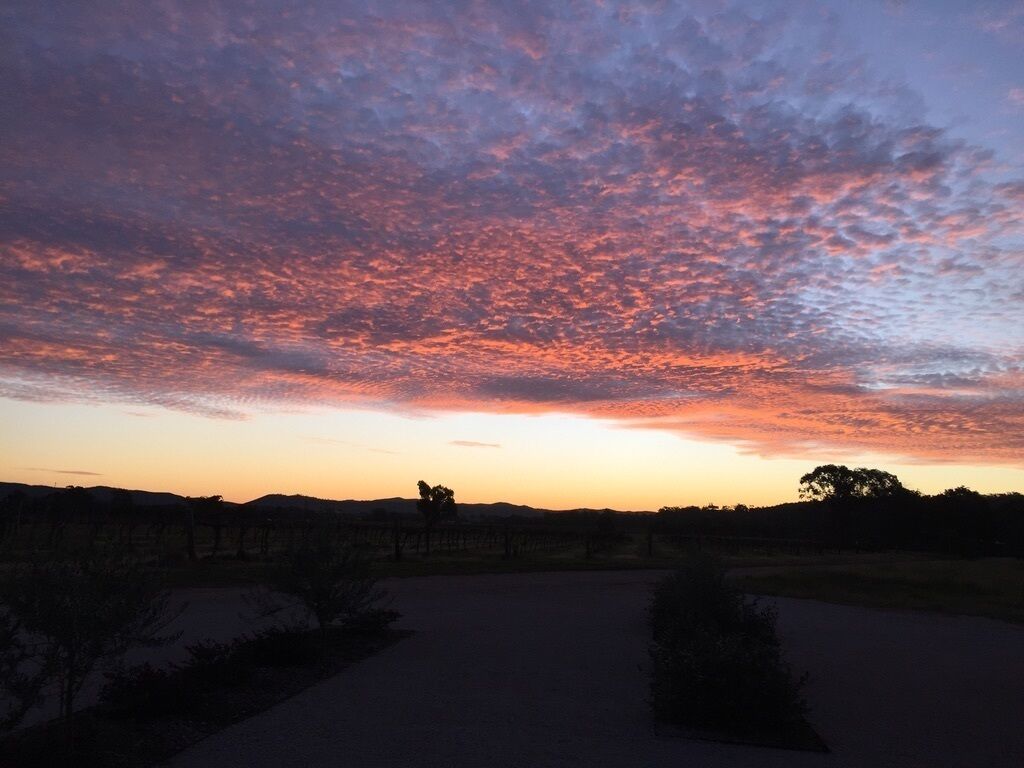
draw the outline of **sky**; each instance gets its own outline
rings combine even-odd
[[[452,486],[460,500],[651,510],[665,504],[762,504],[795,499],[799,476],[821,462],[878,466],[929,494],[961,483],[989,493],[1024,488],[1024,2],[447,2],[15,2],[0,13],[0,479],[47,484],[116,485],[248,499],[271,491],[355,499],[414,495],[418,478]]]

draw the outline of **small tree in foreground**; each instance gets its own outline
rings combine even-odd
[[[26,685],[28,695],[41,680],[58,684],[60,712],[70,744],[73,734],[74,703],[89,675],[99,667],[114,664],[129,648],[157,646],[172,641],[177,635],[162,634],[177,614],[167,611],[169,595],[160,588],[155,576],[136,562],[108,552],[81,552],[16,568],[0,579],[0,600],[11,631],[16,633],[25,650],[18,668],[28,667],[37,671],[27,680],[16,680],[16,685]]]
[[[285,552],[267,572],[267,586],[256,591],[250,598],[258,616],[266,617],[301,608],[316,619],[323,643],[326,648],[328,627],[338,622],[352,623],[378,609],[386,594],[377,584],[369,557],[348,544],[337,546],[326,543]]]
[[[27,712],[41,699],[41,689],[46,680],[46,669],[33,659],[31,649],[25,640],[20,622],[4,605],[0,610],[0,703],[0,734],[16,728]]]
[[[650,649],[652,664],[651,703],[658,719],[689,726],[739,732],[769,728],[787,729],[802,721],[807,709],[800,692],[804,679],[794,677],[784,660],[776,630],[776,612],[770,607],[761,607],[726,582],[721,564],[709,558],[695,558],[662,580],[654,590],[650,613],[653,642]]]

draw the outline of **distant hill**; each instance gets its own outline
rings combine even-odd
[[[330,512],[353,515],[366,515],[377,509],[383,508],[389,512],[406,513],[416,513],[416,502],[411,499],[393,498],[373,500],[331,500],[296,494],[291,495],[277,494],[269,494],[247,502],[244,506],[271,509],[290,509],[307,512]]]
[[[371,500],[331,500],[296,494],[269,494],[237,506],[267,509],[293,510],[299,512],[332,513],[356,516],[367,516],[380,509],[401,515],[417,515],[416,499],[395,497]],[[597,513],[610,510],[577,509],[569,510],[551,510],[504,502],[486,503],[463,503],[459,502],[459,516],[464,519],[517,517],[528,518],[542,518],[545,514],[574,513]],[[138,490],[128,490],[136,506],[162,506],[182,504],[187,498],[179,494]],[[0,499],[18,491],[31,498],[40,498],[63,490],[63,487],[6,482],[0,482]],[[113,490],[123,490],[105,486],[85,487],[97,502],[104,503],[109,501]],[[224,502],[228,506],[236,506],[232,503]]]
[[[363,516],[382,509],[389,513],[396,513],[402,515],[418,515],[416,500],[397,497],[372,500],[329,500],[300,495],[270,494],[248,502],[245,506],[269,508],[292,509],[305,512],[332,512],[340,514]],[[459,503],[459,516],[465,518],[522,516],[521,517],[541,517],[550,510],[536,509],[531,507],[500,502],[488,504]]]
[[[185,501],[185,497],[180,495],[167,492],[156,492],[141,490],[128,490],[135,506],[157,506],[176,505]],[[6,482],[0,482],[0,499],[16,492],[20,492],[31,498],[41,498],[65,489],[62,487]],[[103,486],[95,486],[84,488],[97,502],[105,503],[109,501],[112,493],[116,490],[127,490]]]
[[[245,506],[274,509],[290,509],[307,512],[332,512],[344,514],[365,516],[382,509],[389,513],[417,515],[416,499],[396,497],[372,500],[330,500],[301,495],[270,494],[248,502]],[[540,518],[548,514],[594,514],[617,510],[580,508],[568,510],[553,510],[503,502],[485,503],[472,503],[458,502],[459,516],[464,519],[517,517],[530,518]]]

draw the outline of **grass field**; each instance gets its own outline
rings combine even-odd
[[[500,550],[436,551],[428,556],[407,551],[399,562],[392,560],[388,549],[378,549],[375,570],[380,578],[497,573],[584,570],[671,569],[694,551],[656,538],[649,556],[645,535],[634,535],[596,550],[588,556],[582,545],[546,552],[535,552],[504,558]],[[170,586],[227,586],[244,585],[257,582],[264,567],[258,559],[240,561],[228,553],[216,558],[203,558],[193,564],[181,558],[174,564],[165,566]],[[789,554],[778,550],[732,548],[728,550],[710,549],[731,567],[835,565],[889,561],[893,555],[868,553]],[[914,555],[899,555],[904,559]]]
[[[904,559],[894,555],[891,559],[839,564],[812,564],[750,568],[734,571],[732,578],[739,587],[750,593],[806,598],[885,609],[908,609],[981,616],[1024,623],[1024,561],[1010,558],[988,558],[969,560],[934,560],[919,558]]]
[[[806,552],[800,554],[772,548],[714,548],[709,550],[722,558],[736,584],[749,593],[795,597],[886,609],[910,609],[982,616],[1024,623],[1024,560],[1005,558],[966,559],[954,560],[907,553]],[[398,563],[390,559],[390,550],[379,548],[376,569],[381,578],[489,573],[516,573],[542,571],[645,569],[672,569],[693,549],[656,536],[649,556],[646,535],[638,534],[615,541],[587,554],[582,545],[541,552],[529,552],[505,559],[500,550],[436,551],[429,556],[408,551]],[[260,581],[265,565],[257,559],[242,561],[227,553],[188,564],[183,557],[163,563],[168,587],[246,586]]]

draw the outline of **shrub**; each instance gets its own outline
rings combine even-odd
[[[268,628],[238,642],[235,649],[234,657],[240,663],[254,667],[282,667],[305,666],[315,664],[323,658],[324,647],[310,630],[304,627],[294,625],[290,626]]]
[[[99,699],[101,708],[109,717],[120,718],[132,717],[141,719],[165,717],[196,712],[202,699],[203,687],[188,679],[176,668],[158,668],[148,663],[115,670],[107,673],[107,681],[101,690]]]
[[[28,712],[42,697],[42,688],[47,678],[47,670],[38,659],[33,659],[33,648],[26,643],[20,621],[4,606],[0,606],[0,733],[14,729]]]
[[[213,684],[231,687],[243,684],[251,677],[252,669],[244,663],[242,656],[238,651],[241,640],[237,639],[229,643],[218,643],[208,639],[185,647],[190,659],[182,668],[182,672],[197,683]]]
[[[710,556],[695,556],[674,572],[665,577],[655,586],[649,613],[650,622],[656,639],[668,632],[691,629],[708,624],[723,626],[731,623],[743,599],[740,594],[726,585],[724,572]]]
[[[161,645],[174,639],[174,634],[162,634],[176,614],[168,611],[168,594],[162,590],[154,574],[121,553],[109,551],[86,551],[74,553],[61,553],[48,560],[36,560],[29,566],[12,569],[0,578],[0,601],[4,610],[19,627],[31,652],[25,663],[43,672],[47,682],[55,683],[59,694],[60,711],[69,745],[74,733],[72,726],[75,700],[93,669],[117,662],[128,648]]]
[[[382,632],[389,628],[391,624],[398,620],[402,615],[396,611],[384,609],[372,609],[350,618],[344,622],[344,628],[349,631],[368,634],[374,634]]]
[[[668,722],[719,730],[746,731],[788,726],[802,721],[807,707],[799,692],[804,680],[795,680],[784,661],[776,631],[776,612],[770,607],[762,607],[725,582],[723,569],[714,561],[704,558],[692,561],[660,582],[654,591],[650,614],[654,638],[651,648],[652,667],[651,700],[657,718]]]
[[[107,674],[107,681],[100,693],[100,704],[110,717],[155,718],[184,715],[215,717],[217,713],[205,711],[218,689],[235,687],[247,683],[257,668],[307,666],[322,660],[322,648],[315,634],[305,627],[272,627],[247,637],[238,638],[229,643],[219,643],[209,640],[188,646],[189,660],[183,664],[159,668],[147,663],[125,668],[119,668]]]
[[[338,546],[323,544],[318,546],[306,547],[284,553],[267,574],[268,586],[255,591],[249,598],[258,615],[264,617],[279,615],[283,612],[300,608],[316,619],[320,630],[322,644],[326,645],[327,628],[338,622],[347,623],[357,622],[364,616],[379,609],[386,592],[377,587],[377,581],[371,571],[371,561],[368,555],[347,544]]]

